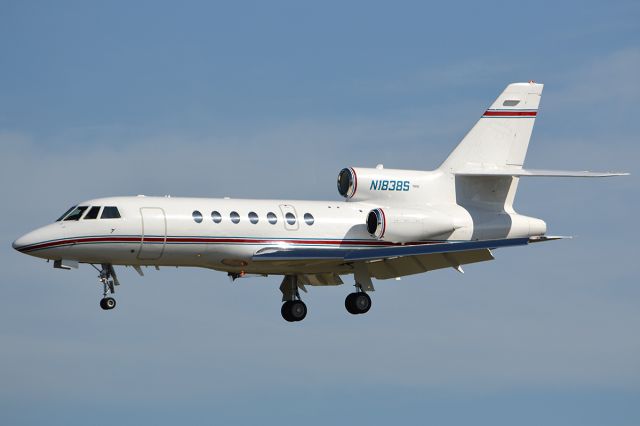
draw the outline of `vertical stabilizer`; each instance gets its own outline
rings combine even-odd
[[[439,168],[444,172],[453,172],[471,168],[476,169],[490,168],[488,169],[522,168],[526,154],[544,85],[530,82],[528,83],[512,83],[505,89]]]

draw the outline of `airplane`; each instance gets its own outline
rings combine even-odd
[[[99,306],[106,311],[117,306],[113,295],[119,283],[114,266],[131,266],[142,276],[142,267],[200,267],[225,272],[233,279],[251,276],[283,276],[280,288],[282,295],[281,315],[288,322],[298,322],[307,316],[307,308],[300,295],[300,290],[307,292],[306,286],[328,286],[344,284],[342,277],[353,275],[355,290],[345,298],[345,307],[350,314],[364,314],[372,307],[370,292],[374,291],[373,279],[393,279],[443,268],[452,268],[463,273],[462,265],[493,260],[495,249],[566,238],[546,235],[547,227],[543,220],[516,213],[513,205],[519,180],[523,177],[597,177],[620,176],[628,173],[524,169],[524,162],[544,85],[531,81],[508,85],[440,166],[432,171],[387,169],[382,165],[372,168],[346,167],[338,173],[337,188],[344,201],[317,201],[134,196],[91,199],[72,206],[53,223],[23,235],[13,242],[13,248],[25,254],[53,261],[53,268],[66,269],[77,268],[79,264],[90,264],[98,271],[103,293]]]

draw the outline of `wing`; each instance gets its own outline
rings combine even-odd
[[[380,279],[386,279],[421,273],[436,269],[452,267],[462,272],[461,265],[491,260],[494,259],[490,249],[514,246],[527,245],[530,241],[527,237],[510,239],[479,241],[441,242],[424,244],[362,249],[342,248],[320,249],[321,248],[263,249],[254,255],[253,260],[257,262],[274,262],[289,266],[295,265],[334,264],[365,264],[371,276]]]

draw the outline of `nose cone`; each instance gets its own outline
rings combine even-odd
[[[25,252],[25,250],[29,250],[38,244],[48,239],[49,236],[47,231],[47,227],[42,227],[44,228],[39,228],[21,236],[12,243],[12,247],[16,250],[21,252]]]
[[[34,237],[34,232],[30,232],[18,238],[14,241],[13,240],[12,247],[16,250],[21,251],[21,249],[37,242]]]
[[[14,249],[23,253],[42,258],[49,259],[54,250],[60,250],[56,247],[56,242],[64,239],[66,234],[64,228],[58,223],[54,223],[34,230],[16,239],[11,245]],[[59,251],[56,255],[60,255]]]

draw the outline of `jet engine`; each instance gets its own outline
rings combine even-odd
[[[370,211],[367,216],[366,221],[367,231],[374,237],[379,240],[401,243],[421,241],[429,239],[449,233],[456,229],[452,219],[440,212],[430,209],[409,209],[377,208]]]
[[[381,165],[375,168],[355,168],[351,167],[342,169],[339,173],[337,181],[338,192],[349,201],[364,201],[376,199],[410,200],[411,198],[415,198],[415,192],[419,190],[425,178],[428,174],[424,172],[407,170],[384,169]]]

